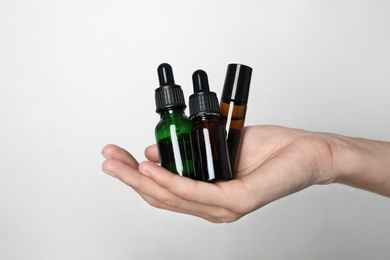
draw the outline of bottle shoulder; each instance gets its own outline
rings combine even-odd
[[[171,128],[171,126],[175,126],[175,128],[178,128],[183,130],[184,131],[190,131],[193,125],[192,123],[187,116],[184,113],[180,115],[174,115],[160,118],[160,120],[157,124],[156,127],[156,131]]]
[[[195,125],[215,124],[219,125],[220,123],[220,117],[219,115],[211,114],[209,115],[205,114],[201,114],[203,115],[199,115],[191,117],[191,122]]]
[[[201,120],[194,122],[193,123],[192,131],[204,131],[201,129],[207,129],[210,131],[211,131],[222,134],[226,134],[226,130],[224,126],[222,125],[221,124],[219,118],[214,118],[211,120]]]
[[[184,116],[168,117],[164,118],[160,118],[158,125],[162,125],[169,124],[167,125],[178,124],[191,124],[192,126],[192,123],[187,116],[183,115]]]

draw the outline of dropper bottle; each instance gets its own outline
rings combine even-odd
[[[190,177],[194,179],[209,182],[214,182],[224,180],[230,180],[233,178],[231,170],[226,138],[226,129],[220,124],[219,107],[218,99],[215,93],[209,91],[209,87],[207,75],[203,70],[198,70],[193,73],[192,77],[194,92],[189,98],[190,114],[190,119],[193,123],[193,127],[191,133],[191,139],[192,153],[194,165],[194,172]]]
[[[240,64],[229,64],[227,69],[225,81],[221,98],[220,107],[221,124],[226,127],[227,135],[227,140],[232,172],[234,176],[237,169],[237,165],[240,149],[242,136],[245,120],[252,72],[252,68],[248,66]]]
[[[155,90],[156,112],[160,114],[160,120],[155,129],[155,135],[159,153],[161,166],[172,172],[180,175],[189,177],[193,172],[193,165],[191,152],[190,135],[192,124],[184,112],[186,107],[183,92],[180,86],[175,84],[172,68],[169,64],[163,63],[157,69],[160,87]]]

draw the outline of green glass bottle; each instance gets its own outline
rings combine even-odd
[[[180,86],[175,84],[172,68],[168,63],[162,63],[157,70],[159,79],[160,87],[155,90],[156,111],[160,116],[160,120],[155,129],[155,133],[160,159],[161,166],[174,173],[187,177],[193,174],[193,164],[191,151],[190,134],[193,125],[186,115],[184,111],[186,107],[183,92]]]

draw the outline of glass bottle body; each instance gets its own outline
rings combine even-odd
[[[233,178],[231,170],[229,157],[226,140],[226,131],[219,121],[219,115],[203,115],[201,116],[196,116],[191,119],[193,126],[191,133],[191,143],[194,166],[194,172],[190,177],[194,179],[209,182],[213,182],[223,180],[230,180]]]
[[[183,109],[171,109],[167,110],[163,110],[160,114],[161,118],[155,129],[155,133],[160,159],[161,166],[174,173],[188,177],[193,173],[193,165],[190,140],[190,134],[192,127],[192,123],[185,114]]]
[[[241,146],[242,133],[243,131],[245,120],[247,106],[238,102],[231,101],[221,100],[220,104],[220,108],[221,124],[226,128],[227,134],[227,143],[228,147],[231,166],[232,171],[234,176],[237,166],[237,164]]]

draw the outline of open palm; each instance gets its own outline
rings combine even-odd
[[[240,155],[235,179],[231,181],[214,183],[207,183],[197,181],[171,173],[157,164],[159,159],[156,145],[145,148],[145,154],[149,161],[138,163],[129,152],[114,145],[107,145],[103,150],[103,154],[107,159],[103,165],[103,169],[108,173],[116,177],[134,189],[152,206],[178,212],[195,215],[213,222],[229,222],[234,221],[247,214],[270,202],[316,183],[328,183],[333,181],[331,174],[332,160],[332,152],[325,136],[304,131],[274,126],[247,126],[244,131]]]

